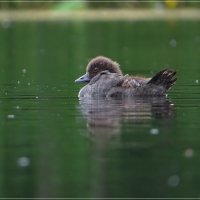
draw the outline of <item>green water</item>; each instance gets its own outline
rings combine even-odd
[[[141,22],[55,22],[25,23],[1,22],[0,29],[0,190],[0,198],[13,197],[19,198],[34,197],[86,197],[200,197],[200,146],[200,125],[199,121],[200,113],[199,101],[200,97],[200,43],[200,30],[199,21],[170,21]],[[79,101],[77,95],[81,85],[74,84],[74,80],[84,73],[87,62],[96,55],[105,55],[119,62],[124,73],[145,75],[149,76],[163,68],[169,67],[178,70],[178,80],[175,86],[169,93],[168,99],[152,99],[120,101]]]

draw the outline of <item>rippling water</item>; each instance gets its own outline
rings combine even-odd
[[[199,64],[200,42],[199,21],[183,22],[145,22],[88,22],[82,23],[9,23],[6,27],[2,24],[0,31],[1,52],[0,77],[0,197],[53,197],[179,197],[199,197],[200,175],[199,170],[200,164],[199,153],[200,133],[199,113],[200,85]],[[135,74],[143,74],[149,76],[164,67],[170,67],[176,69],[178,73],[178,79],[177,83],[166,98],[146,98],[98,100],[78,100],[77,95],[81,86],[75,84],[74,80],[84,72],[88,59],[99,54],[109,56],[121,63],[124,73]]]

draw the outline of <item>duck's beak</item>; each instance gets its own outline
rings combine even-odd
[[[82,76],[75,80],[75,83],[77,83],[88,82],[86,83],[90,82],[90,79],[87,73],[86,74]]]

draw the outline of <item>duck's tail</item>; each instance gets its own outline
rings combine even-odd
[[[148,84],[151,84],[163,86],[166,90],[169,90],[175,83],[177,79],[175,76],[176,75],[176,71],[169,69],[165,69],[159,72],[148,81]]]

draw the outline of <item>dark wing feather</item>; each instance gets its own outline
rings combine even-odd
[[[176,75],[176,71],[169,69],[165,69],[159,72],[149,80],[147,84],[161,85],[162,86],[167,90],[171,88],[175,83],[177,79],[175,76]]]

